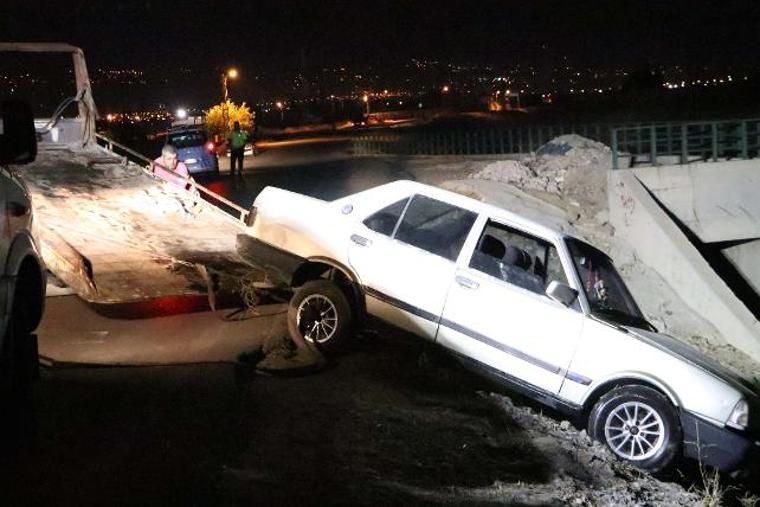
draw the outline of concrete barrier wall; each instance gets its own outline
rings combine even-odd
[[[752,241],[750,242],[735,246],[722,250],[722,252],[731,263],[753,289],[756,293],[760,294],[760,241]]]
[[[658,272],[680,296],[686,304],[716,327],[727,342],[748,354],[756,361],[760,361],[760,324],[716,273],[652,197],[634,172],[621,170],[609,172],[610,220],[618,235],[624,237],[632,245],[637,256],[646,264]],[[648,171],[658,171],[651,167]],[[760,218],[760,205],[757,213]]]
[[[686,165],[664,166],[635,169],[633,173],[667,208],[702,241],[706,243],[722,241],[760,238],[760,200],[757,193],[760,188],[760,159],[707,163],[694,163]]]

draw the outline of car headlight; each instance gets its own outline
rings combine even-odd
[[[739,429],[746,429],[748,425],[749,413],[749,407],[747,401],[743,399],[736,404],[729,417],[727,423],[730,426]]]

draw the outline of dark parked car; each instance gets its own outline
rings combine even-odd
[[[177,148],[179,160],[185,163],[191,175],[208,175],[219,176],[219,166],[214,143],[210,141],[204,129],[197,126],[191,127],[180,127],[172,128],[168,133],[167,138],[167,142],[173,145]]]

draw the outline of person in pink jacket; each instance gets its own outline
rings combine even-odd
[[[178,161],[178,156],[176,148],[172,144],[167,144],[163,147],[161,156],[156,159],[153,164],[153,170],[155,175],[178,188],[185,189],[189,189],[189,183],[181,178],[186,178],[191,180],[187,167],[183,162]]]

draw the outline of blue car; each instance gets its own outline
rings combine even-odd
[[[190,175],[202,175],[219,176],[219,166],[214,144],[212,141],[208,140],[207,134],[203,128],[195,127],[172,128],[167,135],[167,143],[174,145],[177,149],[179,161],[184,162],[188,169]]]

